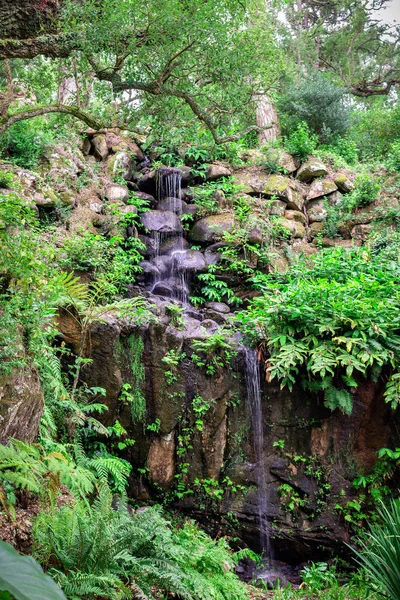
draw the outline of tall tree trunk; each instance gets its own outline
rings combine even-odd
[[[281,136],[281,131],[277,111],[275,105],[269,96],[265,94],[260,94],[257,100],[256,115],[256,122],[258,127],[265,127],[274,124],[270,128],[260,131],[259,136],[259,141],[261,145],[275,141],[277,138]]]

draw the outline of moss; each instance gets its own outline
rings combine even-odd
[[[264,193],[271,195],[287,195],[288,188],[290,188],[290,179],[284,176],[278,175],[271,175],[264,186]]]

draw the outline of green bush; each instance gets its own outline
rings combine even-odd
[[[352,392],[361,377],[376,377],[384,367],[391,375],[386,386],[385,399],[394,409],[400,401],[399,359],[400,343],[399,329],[400,321],[399,263],[386,258],[383,254],[373,254],[365,249],[349,250],[339,248],[322,251],[315,256],[311,265],[303,258],[285,274],[273,274],[258,278],[257,286],[265,294],[253,300],[249,308],[238,315],[244,330],[253,340],[268,349],[268,380],[278,379],[282,385],[291,388],[301,381],[306,389],[324,394],[326,406],[333,410],[337,408],[348,414],[352,411]]]
[[[381,190],[381,184],[379,179],[375,176],[367,174],[362,174],[357,177],[355,183],[355,188],[348,200],[352,208],[356,208],[369,206],[371,204],[379,198]]]
[[[389,151],[385,164],[388,171],[393,172],[400,172],[400,140],[393,143]]]
[[[369,531],[363,537],[358,540],[361,550],[356,552],[359,564],[364,567],[370,580],[382,594],[382,596],[391,600],[399,600],[400,596],[400,509],[398,500],[392,499],[387,507],[382,501],[378,513],[379,522],[369,524]]]
[[[350,165],[354,165],[358,160],[358,149],[356,143],[351,138],[346,137],[336,139],[329,145],[325,145],[321,146],[320,150],[327,153],[339,158],[343,159],[346,164]]]
[[[32,120],[18,122],[7,130],[1,137],[0,144],[0,151],[2,155],[6,157],[19,166],[24,168],[31,169],[36,168],[45,149],[51,145],[55,138],[55,131],[47,119],[43,118],[30,119]]]
[[[305,122],[313,133],[317,134],[322,141],[328,142],[338,135],[343,135],[348,129],[350,125],[350,110],[345,101],[346,90],[334,84],[323,76],[319,75],[306,81],[300,85],[292,86],[283,96],[278,104],[282,117],[284,130],[289,133],[294,131],[300,122]]]
[[[204,600],[209,597],[218,600],[246,600],[248,596],[245,586],[237,578],[234,568],[236,558],[223,538],[215,542],[190,521],[175,529],[165,519],[158,508],[147,508],[132,514],[121,501],[117,507],[113,507],[113,498],[108,488],[103,488],[98,499],[90,506],[84,502],[43,513],[36,519],[34,526],[34,555],[60,585],[68,597],[91,599],[98,596],[113,599],[132,598],[151,599],[173,595],[184,600]]]
[[[306,122],[300,122],[297,126],[295,130],[286,138],[284,143],[288,152],[296,156],[302,160],[306,159],[311,154],[315,151],[318,143],[318,139],[316,135],[311,133],[309,127]]]

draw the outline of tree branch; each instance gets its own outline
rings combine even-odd
[[[41,55],[53,58],[62,57],[67,57],[75,46],[70,37],[64,34],[56,34],[52,35],[45,35],[21,40],[17,39],[0,39],[0,59],[15,58],[22,58],[29,59]]]
[[[18,122],[30,119],[34,117],[54,113],[59,113],[71,115],[87,124],[91,128],[98,130],[106,125],[100,123],[84,111],[76,107],[56,104],[57,105],[39,106],[25,109],[8,116],[5,118],[0,120],[0,135],[2,135],[9,127]]]

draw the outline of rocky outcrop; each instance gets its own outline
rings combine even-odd
[[[10,436],[24,441],[34,442],[37,437],[41,418],[44,406],[44,399],[38,375],[36,371],[26,366],[18,370],[14,370],[8,375],[0,376],[0,443],[5,444]]]
[[[83,372],[87,385],[105,387],[108,412],[103,416],[105,424],[112,424],[116,418],[137,442],[125,451],[124,457],[134,466],[130,490],[136,499],[148,502],[167,490],[173,506],[196,517],[214,534],[226,526],[252,548],[259,550],[257,471],[246,404],[245,368],[238,342],[233,342],[238,354],[210,376],[198,351],[193,348],[193,340],[206,340],[216,326],[205,318],[211,312],[224,316],[230,309],[225,305],[210,302],[204,315],[184,316],[182,322],[174,324],[165,301],[158,299],[152,310],[158,315],[155,323],[139,324],[109,314],[91,328],[87,350],[93,361]],[[352,417],[329,411],[318,396],[305,400],[303,391],[297,387],[291,392],[272,383],[264,382],[263,397],[264,457],[268,491],[267,518],[275,556],[289,562],[326,558],[343,547],[343,543],[349,539],[345,520],[335,508],[336,504],[353,498],[354,464],[360,472],[367,472],[375,462],[377,449],[398,443],[397,429],[389,407],[383,402],[381,385],[363,381],[356,392]],[[145,400],[145,422],[132,422],[130,407],[120,398],[123,384],[137,385],[137,340],[143,340],[142,363],[145,373],[142,390]],[[61,315],[60,326],[66,344],[74,348],[79,342],[80,333],[73,319],[66,313]],[[278,491],[283,484],[288,487],[303,500],[298,509],[290,511]],[[136,475],[138,468],[148,476]]]

